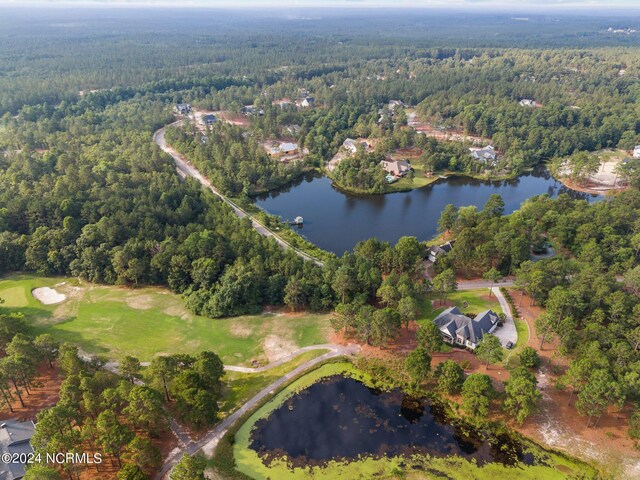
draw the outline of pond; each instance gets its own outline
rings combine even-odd
[[[556,180],[544,169],[539,169],[531,173],[512,180],[490,182],[458,177],[453,177],[422,188],[406,192],[383,195],[355,195],[347,194],[334,188],[330,179],[326,177],[309,175],[301,178],[293,184],[257,198],[256,202],[259,207],[286,220],[291,220],[298,216],[304,217],[304,224],[298,232],[321,248],[341,255],[352,248],[360,241],[373,237],[394,243],[402,236],[415,236],[420,240],[430,239],[436,234],[437,224],[441,211],[449,203],[459,206],[474,205],[481,208],[492,193],[500,194],[505,202],[505,213],[512,213],[528,198],[542,194],[554,197],[562,193],[567,193],[574,197],[592,201],[602,197],[577,192],[569,189]]]
[[[384,392],[371,388],[356,380],[342,375],[335,375],[313,384],[287,400],[267,417],[256,422],[250,437],[250,446],[265,462],[285,456],[292,466],[320,465],[330,460],[348,460],[363,456],[390,456],[418,453],[440,456],[456,456],[475,461],[480,465],[491,462],[498,462],[504,465],[533,464],[535,459],[521,444],[507,436],[500,437],[492,444],[476,433],[451,425],[440,410],[425,401],[408,397],[398,390]]]

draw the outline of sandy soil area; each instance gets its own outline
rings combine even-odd
[[[12,403],[13,413],[5,405],[0,412],[0,420],[15,418],[25,421],[35,421],[36,415],[41,410],[52,406],[56,404],[59,398],[59,392],[63,377],[54,363],[54,369],[50,369],[48,365],[43,364],[38,367],[38,376],[35,383],[39,386],[30,389],[30,395],[23,388],[22,395],[26,407],[22,407],[16,395]]]
[[[431,123],[420,120],[415,112],[408,113],[408,126],[413,127],[418,132],[430,137],[446,141],[471,142],[478,145],[482,144],[487,145],[492,143],[491,139],[484,137],[463,133],[465,132],[452,129],[443,129],[437,128],[433,125]]]
[[[300,347],[288,339],[272,334],[266,335],[263,345],[264,351],[269,363],[276,361],[283,357],[292,353]]]
[[[614,190],[622,190],[627,187],[621,184],[619,175],[615,172],[618,166],[627,156],[623,151],[605,151],[606,158],[601,163],[599,171],[584,182],[579,185],[563,175],[569,175],[569,168],[566,164],[560,171],[561,176],[560,181],[565,185],[572,189],[586,193],[602,194]]]
[[[40,287],[32,290],[32,296],[45,305],[50,305],[59,303],[63,302],[66,298],[65,294],[61,293],[54,289],[49,287]]]

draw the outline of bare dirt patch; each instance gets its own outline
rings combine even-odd
[[[615,190],[623,190],[628,187],[621,182],[617,169],[620,163],[629,156],[625,151],[619,150],[606,150],[594,153],[600,160],[600,168],[597,173],[591,176],[582,183],[578,183],[571,180],[568,176],[570,172],[568,163],[565,163],[560,170],[560,181],[565,185],[572,189],[586,193],[601,194]]]
[[[264,351],[269,363],[276,361],[296,351],[299,347],[290,340],[274,334],[269,334],[264,338],[263,347]]]
[[[57,304],[63,302],[67,298],[65,294],[61,293],[54,289],[49,287],[40,287],[32,290],[32,296],[45,305],[50,305]]]
[[[240,323],[234,323],[230,328],[230,333],[237,337],[243,338],[247,338],[251,336],[253,332],[253,328],[249,325]]]
[[[141,310],[147,310],[153,308],[153,297],[149,295],[132,294],[126,297],[126,302],[128,306],[134,309]]]

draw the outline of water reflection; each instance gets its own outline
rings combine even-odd
[[[440,213],[446,204],[452,203],[458,206],[473,205],[481,208],[492,193],[502,194],[507,214],[513,212],[527,199],[536,195],[546,194],[553,198],[564,192],[575,198],[593,201],[601,197],[571,190],[557,181],[544,169],[538,169],[532,173],[511,180],[497,181],[483,181],[461,177],[451,177],[426,187],[409,192],[386,195],[353,195],[342,192],[333,187],[329,178],[312,174],[301,177],[292,184],[279,190],[257,197],[257,204],[269,212],[288,220],[299,215],[304,216],[305,224],[299,232],[324,249],[340,254],[352,249],[358,241],[373,237],[394,243],[403,235],[413,235],[422,240],[432,238],[436,233],[437,223]]]
[[[288,400],[268,417],[257,422],[250,436],[250,447],[258,452],[267,464],[273,459],[284,457],[294,466],[320,465],[332,459],[352,459],[362,455],[389,456],[416,453],[423,453],[435,456],[457,455],[481,464],[491,462],[499,462],[506,465],[514,465],[520,462],[531,464],[533,457],[527,455],[524,447],[513,439],[503,436],[490,442],[468,427],[463,429],[449,423],[442,410],[420,399],[408,397],[399,391],[383,392],[368,387],[353,379],[340,376],[334,376],[314,384]]]

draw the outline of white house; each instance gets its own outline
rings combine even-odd
[[[527,99],[523,99],[519,101],[519,105],[522,106],[534,108],[537,106],[537,102],[535,100]]]
[[[639,145],[635,147],[633,153],[633,158],[639,159],[640,157],[640,145]]]
[[[481,148],[473,147],[469,148],[471,155],[474,159],[486,162],[487,161],[495,161],[497,158],[497,153],[495,149],[492,145],[489,145]]]

